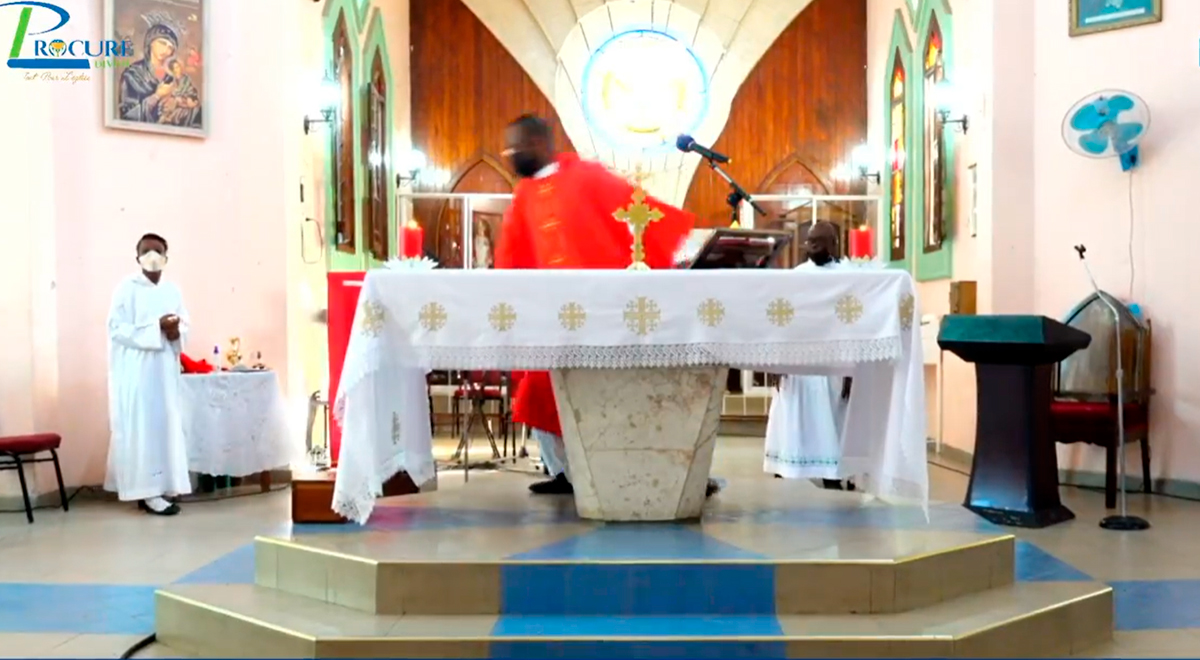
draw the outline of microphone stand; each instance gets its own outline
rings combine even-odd
[[[754,201],[750,194],[741,186],[712,158],[705,158],[706,162],[712,170],[729,184],[731,192],[726,199],[727,203],[731,208],[731,224],[738,221],[740,205],[743,201],[750,203],[753,209],[758,215],[767,216],[766,211],[758,203]]]
[[[1125,390],[1122,344],[1122,317],[1117,307],[1099,288],[1085,257],[1086,247],[1078,244],[1075,249],[1098,298],[1111,312],[1115,322],[1117,367],[1116,365],[1118,444],[1117,452],[1119,457],[1118,470],[1120,514],[1103,518],[1099,524],[1101,528],[1116,531],[1142,531],[1150,528],[1150,523],[1141,517],[1129,515],[1127,507],[1126,469],[1126,459],[1125,452],[1126,434],[1124,422]]]

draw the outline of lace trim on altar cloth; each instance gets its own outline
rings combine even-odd
[[[405,347],[405,351],[415,354],[420,367],[429,370],[479,369],[492,370],[608,369],[662,368],[708,366],[730,366],[746,369],[758,368],[842,365],[896,360],[902,355],[901,337],[894,336],[864,339],[822,340],[781,344],[746,343],[742,344],[718,343],[660,344],[608,346],[493,346],[475,347],[461,346]],[[373,341],[361,348],[355,358],[346,360],[334,413],[339,422],[343,422],[345,397],[366,376],[381,369],[414,368],[418,364],[402,364],[393,353],[385,350],[386,342]]]
[[[500,370],[607,369],[660,368],[730,365],[743,368],[848,364],[895,360],[902,354],[899,336],[867,339],[827,340],[781,344],[747,343],[702,343],[601,346],[521,346],[453,347],[431,346],[414,347],[427,367],[434,370],[471,368]]]
[[[332,509],[341,516],[360,525],[365,525],[374,509],[376,500],[383,496],[382,481],[372,477],[369,481],[365,480],[349,480],[339,488],[335,488]],[[405,454],[400,454],[381,466],[381,472],[372,474],[387,474],[388,478],[405,469]]]

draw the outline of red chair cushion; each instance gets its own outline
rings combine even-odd
[[[47,433],[16,436],[0,437],[0,453],[19,454],[29,454],[58,449],[61,443],[61,437],[57,434]]]
[[[1055,441],[1068,444],[1076,442],[1084,442],[1101,446],[1107,446],[1117,441],[1117,410],[1115,405],[1103,402],[1087,402],[1064,400],[1056,400],[1051,403],[1050,425]],[[1125,405],[1125,425],[1127,433],[1144,433],[1148,428],[1148,405],[1140,402]]]

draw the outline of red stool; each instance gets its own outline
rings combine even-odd
[[[33,510],[23,467],[28,464],[53,462],[55,470],[61,503],[64,511],[68,511],[68,502],[57,453],[61,443],[61,438],[58,434],[45,433],[19,436],[0,437],[0,471],[17,470],[27,519],[30,524],[34,523]],[[37,454],[48,452],[51,456],[38,458]]]

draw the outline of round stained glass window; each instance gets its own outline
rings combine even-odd
[[[677,135],[692,132],[704,118],[708,101],[708,77],[701,63],[689,47],[666,33],[650,30],[634,30],[615,35],[592,54],[583,76],[582,103],[590,128],[616,149],[642,151],[673,148]]]

